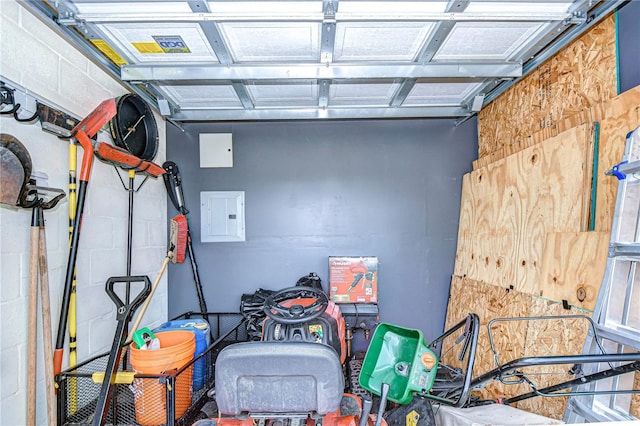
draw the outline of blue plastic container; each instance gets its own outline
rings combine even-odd
[[[207,349],[210,344],[210,327],[208,322],[203,319],[185,319],[183,320],[175,320],[167,322],[154,330],[154,332],[173,330],[185,330],[192,331],[195,335],[195,343],[196,345],[194,357],[198,357],[203,352]],[[193,391],[201,389],[204,385],[206,381],[207,363],[207,356],[203,357],[194,363],[193,376]]]

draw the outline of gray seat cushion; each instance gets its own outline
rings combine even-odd
[[[220,413],[227,415],[258,414],[286,414],[315,413],[322,415],[336,411],[339,407],[344,389],[344,379],[339,357],[333,348],[322,344],[302,342],[244,342],[225,347],[220,353],[215,364],[215,378],[216,400]]]

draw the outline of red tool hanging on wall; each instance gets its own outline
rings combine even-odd
[[[82,147],[84,151],[79,178],[79,184],[77,190],[77,202],[72,232],[59,321],[58,326],[56,345],[54,352],[54,374],[59,374],[61,370],[65,338],[74,273],[77,257],[82,218],[86,196],[93,160],[94,153],[101,160],[119,167],[130,169],[155,177],[165,173],[164,169],[153,163],[137,157],[124,149],[112,146],[103,142],[97,142],[91,141],[102,127],[117,116],[120,123],[126,123],[127,132],[124,137],[142,138],[155,138],[152,143],[157,144],[157,133],[150,132],[152,116],[139,115],[135,117],[135,112],[128,109],[121,113],[130,115],[126,121],[120,114],[121,98],[114,98],[104,101],[97,107],[73,129],[72,136]]]

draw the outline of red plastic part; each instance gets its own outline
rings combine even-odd
[[[103,126],[109,122],[117,113],[117,109],[115,99],[108,99],[99,104],[96,108],[73,129],[72,133],[82,146],[84,151],[80,176],[80,180],[88,182],[90,174],[93,158],[92,139]]]
[[[93,138],[101,128],[111,120],[117,113],[116,100],[112,98],[104,101],[101,103],[73,129],[72,134],[75,134],[82,131],[90,138]]]
[[[88,182],[91,171],[92,164],[93,160],[93,147],[92,142],[88,135],[83,131],[79,131],[75,136],[80,143],[84,151],[83,156],[79,180],[83,181]]]
[[[127,169],[133,169],[137,172],[143,173],[155,177],[157,177],[167,172],[163,168],[153,162],[142,160],[128,152],[127,150],[107,144],[103,142],[95,143],[94,151],[98,158],[113,165]]]
[[[322,418],[322,426],[354,426],[359,424],[359,415],[340,415],[340,408],[335,413],[329,413]],[[212,419],[216,421],[217,426],[253,426],[258,422],[250,417],[242,420],[234,418],[223,418],[220,417]],[[376,416],[371,414],[367,420],[367,426],[373,426],[376,422]],[[317,424],[315,420],[309,417],[306,422],[306,426],[313,426]],[[361,409],[360,398],[350,394],[345,394],[357,401]],[[275,418],[271,420],[267,420],[266,425],[269,426],[276,424]],[[381,421],[381,426],[387,426],[387,421],[383,418]]]
[[[359,273],[365,274],[369,272],[369,271],[364,261],[360,261],[349,268],[350,271],[355,275]]]
[[[341,364],[344,364],[346,360],[346,326],[344,318],[338,306],[333,301],[329,300],[327,307],[324,313],[335,319],[337,324],[338,332],[338,337],[340,341],[341,349],[341,353],[340,360]],[[318,300],[314,298],[295,298],[297,299],[286,300],[281,303],[282,306],[287,308],[291,306],[295,303],[306,307],[311,305]]]
[[[61,372],[62,366],[63,355],[64,355],[63,349],[55,349],[54,352],[54,376],[59,374]]]

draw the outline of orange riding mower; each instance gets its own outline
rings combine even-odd
[[[509,404],[538,396],[569,396],[638,393],[637,389],[611,390],[605,386],[588,390],[579,386],[640,371],[640,354],[636,352],[620,353],[606,353],[591,318],[585,315],[508,318],[497,318],[488,323],[488,338],[498,367],[475,378],[473,374],[480,327],[480,318],[473,312],[428,344],[420,330],[384,323],[378,324],[368,346],[358,377],[359,386],[370,393],[360,398],[354,394],[344,393],[345,323],[338,305],[328,301],[322,290],[306,287],[291,287],[271,295],[264,303],[264,313],[269,317],[264,321],[261,341],[232,344],[221,351],[215,364],[215,388],[208,396],[215,396],[218,409],[218,416],[196,422],[194,426],[378,426],[433,426],[437,424],[431,403],[462,408],[493,404]],[[507,321],[559,320],[569,318],[588,321],[602,353],[585,355],[553,355],[520,358],[501,364],[493,343],[492,324]],[[530,391],[497,399],[486,399],[471,393],[495,379],[506,385],[529,384]],[[539,367],[562,366],[573,365],[559,374],[569,376],[550,386],[537,386],[534,376],[540,374]],[[457,366],[444,364],[438,359],[437,352],[453,354]],[[587,375],[583,372],[582,365],[596,365],[598,371]],[[373,395],[379,396],[377,415],[371,415]],[[396,405],[385,412],[387,401]]]
[[[340,308],[320,289],[296,285],[271,294],[264,303],[264,312],[267,317],[263,323],[261,341],[236,343],[225,348],[219,354],[215,364],[215,389],[208,394],[215,397],[219,416],[197,421],[193,426],[252,426],[259,423],[268,426],[297,426],[322,424],[326,426],[378,426],[387,424],[380,413],[376,416],[371,414],[372,399],[345,393],[346,327]]]

